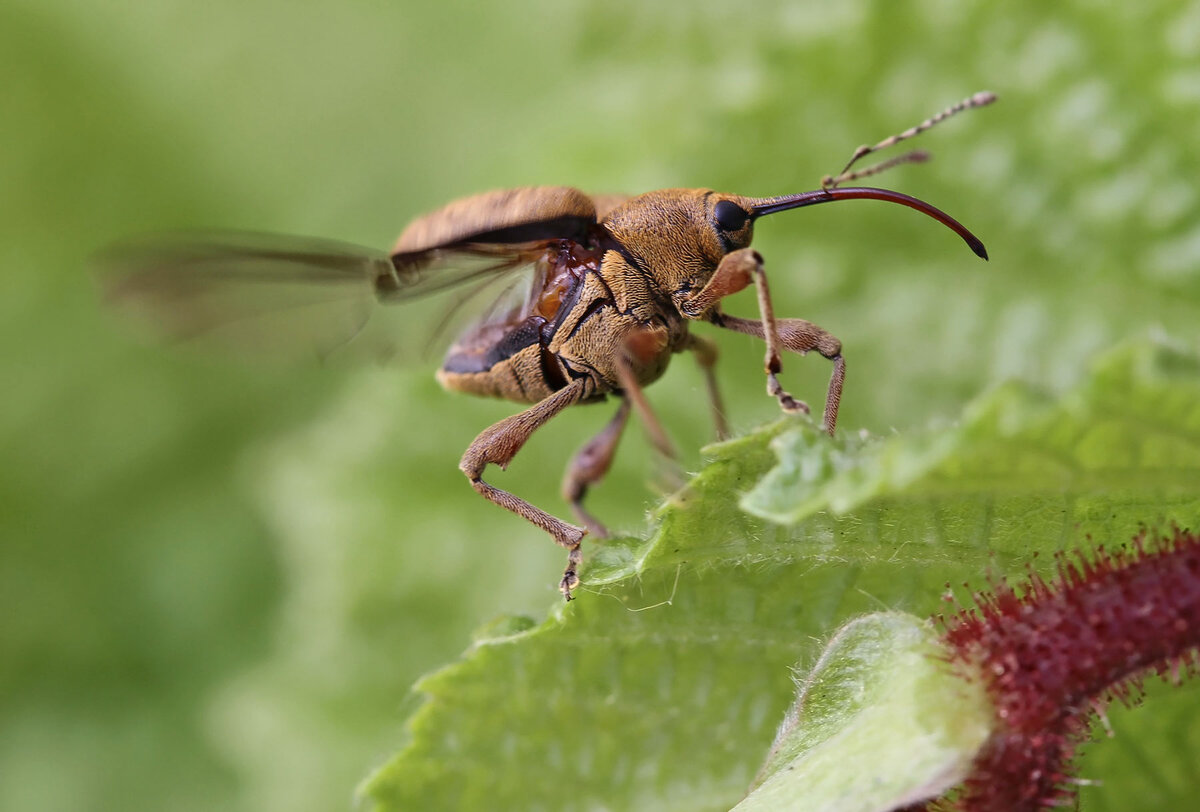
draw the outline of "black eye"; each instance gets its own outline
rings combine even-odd
[[[733,202],[726,200],[721,200],[714,206],[714,218],[719,228],[726,232],[736,232],[741,230],[749,217],[749,213]]]

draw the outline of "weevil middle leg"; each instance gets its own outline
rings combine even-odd
[[[607,473],[631,411],[637,412],[654,448],[669,465],[669,488],[681,487],[683,480],[678,465],[678,456],[668,434],[647,400],[629,359],[636,356],[639,344],[648,338],[653,341],[655,330],[634,332],[628,339],[624,351],[616,356],[615,370],[620,386],[621,405],[611,421],[576,453],[567,467],[562,486],[562,494],[576,516],[594,535],[607,537],[607,529],[583,507],[583,499],[589,487],[599,482]],[[724,439],[727,435],[722,406],[712,369],[717,357],[716,345],[708,340],[689,335],[687,342],[681,349],[695,351],[706,376],[719,438]]]
[[[714,370],[718,355],[716,342],[689,333],[687,345],[683,348],[693,352],[704,376],[716,434],[718,441],[724,441],[730,436],[723,402]]]
[[[651,444],[659,454],[658,460],[662,463],[660,487],[667,492],[681,488],[685,481],[679,462],[679,456],[666,430],[658,418],[645,395],[643,387],[634,371],[631,360],[637,357],[638,347],[648,338],[653,344],[657,329],[648,329],[633,334],[627,338],[624,353],[616,355],[615,372],[624,397],[628,399],[643,425]]]
[[[627,423],[631,407],[628,398],[622,400],[617,412],[606,426],[582,447],[571,460],[566,469],[562,486],[562,494],[577,518],[597,537],[607,537],[608,529],[583,507],[583,499],[589,487],[600,481],[609,470],[618,444]]]

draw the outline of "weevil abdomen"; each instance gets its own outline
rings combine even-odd
[[[617,250],[604,251],[569,239],[552,242],[535,264],[534,282],[524,306],[496,321],[486,321],[468,331],[451,347],[437,378],[448,389],[524,402],[537,402],[579,379],[587,379],[586,399],[600,399],[604,393],[621,388],[619,367],[624,364],[642,386],[662,376],[670,356],[683,343],[687,329],[682,319],[664,319],[648,279]]]
[[[470,329],[453,344],[438,374],[438,381],[447,389],[523,402],[535,403],[564,388],[575,378],[590,377],[589,370],[569,367],[551,351],[550,346],[563,320],[577,305],[586,274],[599,268],[600,254],[573,240],[558,240],[549,244],[535,264],[532,286],[524,305],[499,320],[486,321]]]
[[[541,340],[541,329],[546,321],[538,316],[531,316],[519,324],[485,324],[475,327],[455,343],[438,373],[438,380],[447,389],[523,402],[538,402],[567,384],[561,366],[547,352]]]

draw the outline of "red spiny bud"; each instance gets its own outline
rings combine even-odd
[[[1020,591],[998,584],[993,593],[976,595],[976,609],[963,610],[945,621],[945,639],[953,661],[965,664],[985,681],[996,710],[996,730],[979,755],[956,806],[972,812],[1038,810],[1071,802],[1071,757],[1098,709],[1113,698],[1127,702],[1140,692],[1140,678],[1152,670],[1177,678],[1200,644],[1200,537],[1177,529],[1172,536],[1147,546],[1145,533],[1134,539],[1132,546],[1111,553],[1098,548],[1093,555],[1057,556],[1057,577],[1049,584],[1033,573]]]

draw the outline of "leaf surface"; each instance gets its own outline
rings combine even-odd
[[[414,808],[581,808],[727,809],[744,795],[791,698],[790,665],[815,655],[817,644],[845,621],[872,609],[902,609],[924,617],[939,611],[947,582],[985,587],[988,579],[1047,565],[1054,551],[1096,543],[1119,545],[1143,526],[1200,525],[1200,367],[1195,356],[1166,344],[1135,341],[1101,357],[1084,383],[1052,401],[1017,386],[1004,386],[974,402],[955,427],[880,440],[829,441],[804,420],[784,419],[754,434],[711,448],[711,461],[658,511],[658,528],[650,538],[595,545],[581,598],[530,629],[480,641],[459,661],[418,682],[424,701],[409,723],[410,741],[364,788],[378,810]],[[883,725],[876,746],[898,752],[921,745],[921,736]],[[911,693],[910,718],[933,724],[927,694]],[[871,681],[886,685],[896,652],[879,651]],[[860,718],[848,716],[827,736],[850,735]],[[1118,770],[1104,792],[1119,798],[1124,770]],[[1178,719],[1166,740],[1185,735],[1186,719]],[[1164,741],[1138,742],[1160,756]],[[1136,737],[1140,717],[1131,717],[1127,736]]]

